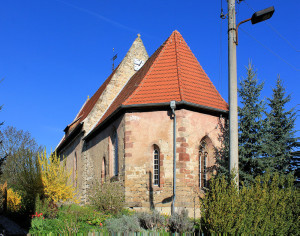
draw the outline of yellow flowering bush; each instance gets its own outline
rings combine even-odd
[[[10,188],[8,189],[7,190],[7,207],[10,212],[15,212],[19,211],[19,210],[21,207],[21,203],[22,197],[16,192],[15,192]]]
[[[71,201],[77,203],[78,201],[76,197],[75,198],[76,192],[76,188],[72,186],[72,184],[68,182],[68,180],[72,172],[72,170],[69,172],[65,169],[64,164],[61,164],[60,160],[56,153],[52,153],[48,159],[45,151],[44,153],[39,154],[39,162],[41,170],[41,175],[42,181],[44,188],[44,192],[46,196],[53,200],[54,203],[61,202]]]

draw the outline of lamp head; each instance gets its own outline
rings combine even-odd
[[[275,10],[273,6],[268,8],[267,8],[263,10],[256,12],[252,15],[251,20],[252,24],[255,24],[266,20],[272,17],[273,14]]]

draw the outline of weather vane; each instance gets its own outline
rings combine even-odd
[[[112,71],[114,71],[114,62],[117,58],[117,54],[114,55],[114,47],[113,49],[113,53],[112,62],[113,60],[112,65]]]

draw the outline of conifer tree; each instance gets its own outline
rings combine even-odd
[[[296,180],[295,184],[298,186],[300,186],[300,138],[298,137],[296,142],[295,145],[294,151],[292,152],[291,163],[289,170],[293,172]]]
[[[272,98],[268,98],[268,106],[270,107],[270,111],[266,113],[266,117],[267,135],[265,149],[266,153],[265,164],[269,168],[271,172],[278,171],[281,173],[287,173],[292,160],[292,151],[296,144],[295,133],[294,126],[295,128],[295,120],[296,118],[294,109],[286,110],[286,104],[291,100],[291,96],[289,95],[286,96],[286,92],[281,80],[278,75],[276,86],[273,90]]]
[[[264,83],[258,83],[256,72],[250,62],[247,71],[247,77],[242,79],[240,82],[240,87],[238,91],[241,101],[240,99],[242,105],[239,109],[239,171],[240,181],[252,182],[257,175],[261,174],[264,170],[262,155],[263,153],[264,133],[264,121],[262,116],[265,110],[265,103],[260,97],[262,89],[263,89]]]
[[[220,118],[218,127],[220,132],[218,138],[221,144],[220,148],[215,148],[215,154],[217,170],[217,175],[224,175],[228,177],[229,177],[229,121],[230,120],[226,119],[221,120]]]

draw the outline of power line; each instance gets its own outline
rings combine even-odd
[[[293,45],[282,35],[281,35],[279,31],[275,29],[272,25],[265,21],[265,24],[269,26],[276,34],[288,44],[291,48],[297,52],[300,52],[300,50],[296,50],[298,49]]]
[[[294,50],[297,52],[300,52],[300,50],[296,50],[298,49],[289,41],[276,29],[271,24],[266,21],[263,22],[272,30],[283,40]],[[245,2],[249,9],[250,9],[254,12],[256,12],[245,0],[242,2]]]
[[[299,69],[294,66],[286,60],[283,58],[278,54],[269,48],[261,42],[258,40],[253,36],[249,33],[243,29],[241,28],[240,30],[247,34],[247,35],[253,39],[262,46],[278,58],[284,62],[296,71],[300,71]]]

